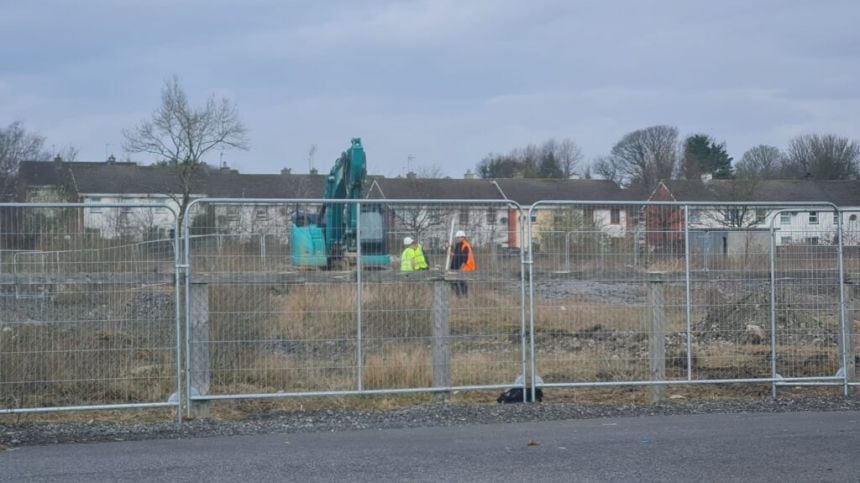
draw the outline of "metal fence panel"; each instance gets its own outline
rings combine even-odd
[[[780,210],[780,221],[774,220],[773,241],[771,246],[775,247],[773,270],[774,281],[773,285],[774,311],[771,324],[775,331],[775,372],[777,377],[801,379],[806,378],[836,377],[842,363],[839,345],[841,336],[842,270],[839,250],[837,210],[805,209]],[[785,220],[784,214],[789,215],[789,220]]]
[[[533,204],[530,214],[530,248],[534,341],[534,370],[546,385],[592,385],[626,383],[650,380],[652,371],[661,379],[685,379],[686,351],[685,294],[683,207],[650,206],[642,204],[563,203]],[[659,354],[661,369],[652,364],[651,352]],[[665,335],[657,339],[649,336],[655,329]]]
[[[860,338],[860,210],[841,210],[842,231],[843,276],[845,281],[843,288],[845,320],[843,342],[840,347],[844,347],[845,378],[849,385],[854,386],[860,385],[857,372],[857,367],[860,362],[860,348],[857,343]]]
[[[205,200],[193,202],[186,220],[189,230],[186,247],[188,259],[189,391],[194,400],[427,391],[510,386],[524,370],[524,309],[520,246],[520,209],[509,203],[392,201],[270,200]],[[446,274],[446,248],[452,229],[467,231],[476,254],[478,270],[469,274]],[[430,270],[401,274],[399,262],[405,236],[416,238],[423,246]],[[323,205],[328,213],[341,209],[337,216],[356,216],[356,226],[342,233],[318,226]],[[468,296],[456,297],[457,289],[468,286]],[[265,252],[254,241],[265,240]],[[323,252],[307,249],[325,245]]]
[[[795,247],[778,237],[771,246],[770,222],[780,216],[780,204],[720,204],[659,202],[637,203],[538,202],[530,208],[531,314],[534,347],[532,368],[547,386],[588,386],[627,384],[742,382],[816,378],[834,380],[836,356],[834,333],[839,327],[837,246],[821,246],[792,257]],[[827,230],[804,224],[797,226],[786,223],[802,240]],[[772,357],[771,314],[785,322],[776,326],[777,358]],[[771,284],[771,254],[777,257],[778,285]],[[813,204],[804,209],[832,213],[831,204]],[[788,284],[785,274],[794,276]]]
[[[176,240],[163,238],[176,228],[176,218],[170,207],[137,204],[1,204],[0,209],[0,383],[0,413],[106,408],[175,406],[179,398],[168,400],[172,393],[178,393],[179,379],[177,326]]]

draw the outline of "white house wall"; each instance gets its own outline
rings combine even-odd
[[[175,226],[175,217],[168,208],[148,208],[131,206],[127,208],[106,207],[94,206],[100,204],[126,204],[131,205],[154,204],[162,204],[171,207],[178,213],[178,206],[171,198],[164,196],[141,194],[131,194],[119,196],[115,194],[82,194],[81,199],[84,204],[93,204],[93,207],[84,209],[83,220],[84,228],[90,230],[97,230],[101,237],[111,239],[122,236],[142,239],[150,235],[152,230],[156,230],[162,237],[167,237]]]
[[[743,224],[744,228],[755,229],[769,229],[773,220],[777,245],[804,244],[829,244],[834,242],[838,226],[834,218],[834,212],[821,210],[791,211],[784,211],[768,208],[762,222],[755,223],[756,210],[749,210],[746,214]],[[731,227],[721,221],[724,216],[724,210],[712,209],[698,210],[698,217],[691,212],[690,223],[690,229],[733,231],[740,228]],[[847,244],[856,245],[860,242],[857,228],[860,212],[848,212],[842,213],[842,221],[846,236],[843,243]],[[817,213],[817,223],[811,222],[810,212]],[[854,210],[859,208],[845,208],[845,210]],[[787,214],[787,219],[783,218],[783,213]]]

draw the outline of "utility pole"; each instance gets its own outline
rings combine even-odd
[[[315,154],[317,151],[317,146],[316,144],[312,144],[309,149],[308,153],[308,157],[307,157],[309,165],[309,173],[313,171],[314,167],[314,162]]]

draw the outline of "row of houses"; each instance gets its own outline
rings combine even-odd
[[[574,200],[584,203],[574,208],[536,210],[531,220],[536,230],[547,232],[594,231],[613,239],[631,238],[651,250],[672,248],[683,241],[685,230],[697,233],[697,241],[727,254],[739,243],[731,240],[742,232],[747,248],[751,235],[764,244],[764,237],[753,234],[767,231],[772,223],[779,229],[778,244],[826,244],[835,241],[838,215],[824,207],[785,212],[772,205],[756,205],[752,203],[832,203],[844,209],[842,223],[849,233],[857,234],[860,211],[860,181],[772,180],[674,180],[661,182],[650,194],[622,188],[608,180],[572,179],[476,179],[468,175],[461,179],[422,179],[411,175],[404,178],[366,177],[365,198],[378,201],[419,199],[430,201],[417,206],[388,205],[389,225],[394,236],[441,229],[453,213],[456,224],[476,234],[475,243],[518,249],[525,241],[520,239],[520,216],[505,200],[527,208],[541,200]],[[104,162],[22,162],[15,191],[18,202],[77,202],[95,205],[80,214],[82,228],[104,238],[123,237],[169,237],[172,217],[169,210],[101,209],[99,203],[139,204],[162,203],[178,210],[182,190],[179,179],[171,168],[111,160]],[[193,180],[190,198],[273,199],[321,199],[326,176],[319,174],[294,174],[285,169],[279,174],[243,174],[231,169],[205,168]],[[276,204],[227,204],[210,206],[205,212],[191,213],[192,221],[212,232],[267,236],[285,243],[289,227],[302,207]],[[713,204],[688,208],[643,205],[647,201],[669,201]],[[432,204],[444,200],[463,200],[458,204]],[[860,240],[845,239],[846,243],[858,244]]]

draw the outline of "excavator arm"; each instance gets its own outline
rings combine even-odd
[[[299,227],[293,226],[291,234],[293,264],[300,266],[326,266],[330,268],[337,262],[344,261],[349,253],[356,252],[358,236],[359,216],[362,227],[362,262],[369,266],[386,266],[390,264],[390,257],[386,252],[386,229],[382,207],[377,204],[363,203],[360,214],[355,203],[324,203],[315,222]],[[366,157],[360,138],[353,138],[349,149],[340,155],[326,179],[324,193],[325,200],[359,200],[363,198],[363,187],[366,176]]]

